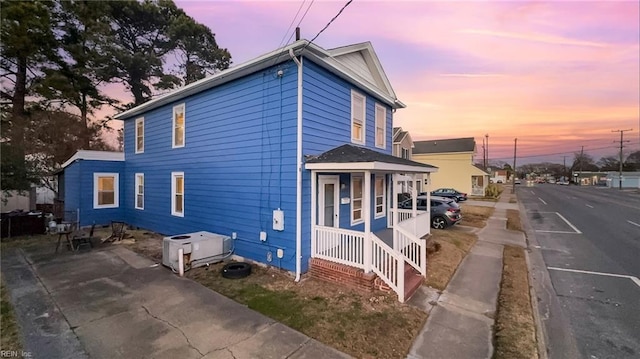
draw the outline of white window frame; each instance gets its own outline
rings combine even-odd
[[[380,104],[376,103],[375,108],[375,146],[378,148],[386,149],[386,108]],[[378,138],[378,132],[379,128],[382,132],[382,139],[380,144]]]
[[[171,213],[173,216],[184,217],[185,210],[184,205],[185,185],[184,172],[172,172],[171,175]],[[176,186],[177,178],[182,178],[182,191],[181,204],[182,212],[176,211],[176,197],[178,194],[176,191]]]
[[[144,125],[145,125],[143,116],[142,118],[137,118],[135,121],[135,154],[144,153]],[[142,144],[143,145],[139,146],[139,138],[143,139],[142,140]]]
[[[94,180],[93,195],[94,199],[93,204],[93,209],[119,208],[119,173],[102,173],[98,172],[94,174]],[[106,177],[113,177],[114,181],[114,204],[99,204],[99,179]]]
[[[351,174],[350,185],[350,198],[351,196],[350,204],[351,202],[350,214],[351,226],[353,226],[364,222],[364,214],[365,212],[363,206],[364,203],[363,198],[366,194],[364,192],[364,176],[361,174]],[[362,197],[358,198],[354,198],[354,183],[355,183],[354,179],[359,179],[361,188]],[[359,208],[361,214],[359,219],[354,218],[355,211],[358,209],[354,208],[354,204],[358,199],[360,202],[360,208]]]
[[[375,175],[374,186],[374,211],[376,219],[381,218],[386,216],[386,180],[385,175]],[[382,193],[377,193],[377,184],[378,180],[382,180]],[[381,196],[382,202],[380,205],[376,202]],[[378,213],[378,207],[382,206],[381,207],[382,211]]]
[[[144,210],[144,194],[145,190],[144,175],[143,173],[136,173],[135,176],[134,202],[134,205],[135,209]],[[142,204],[140,207],[138,204],[138,197],[142,197]]]
[[[401,158],[408,159],[410,159],[409,153],[409,149],[403,147],[402,149],[401,147]]]
[[[186,108],[185,103],[183,103],[173,107],[172,116],[172,148],[180,148],[185,147],[186,139]],[[176,144],[176,114],[178,109],[182,109],[183,116],[182,139],[182,144]]]
[[[352,143],[360,144],[364,145],[366,141],[366,96],[359,93],[352,89],[351,94],[351,139]],[[362,121],[361,128],[361,139],[357,139],[355,136],[354,125],[356,121],[355,117],[354,106],[355,103],[354,98],[362,98],[362,110],[363,118],[360,120]]]

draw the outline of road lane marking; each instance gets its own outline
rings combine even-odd
[[[586,206],[590,208],[594,208],[594,207],[588,204],[585,204]]]
[[[559,213],[557,211],[556,214],[568,224],[576,233],[581,234],[582,232],[580,231],[564,217]]]
[[[575,232],[563,231],[545,230],[536,230],[536,232],[541,233],[548,233],[565,234],[582,234],[579,232]]]
[[[547,204],[542,198],[538,197],[538,198],[543,204],[547,205]]]
[[[634,276],[617,274],[609,273],[597,272],[581,270],[561,268],[555,267],[546,267],[551,270],[570,272],[596,275],[614,277],[630,279],[638,286],[640,287],[640,279]]]
[[[627,222],[638,227],[640,227],[640,224],[634,222],[629,220],[627,220]]]
[[[534,191],[530,191],[531,193],[531,194],[535,195],[535,192]]]

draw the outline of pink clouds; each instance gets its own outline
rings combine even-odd
[[[619,127],[638,129],[640,88],[639,4],[633,1],[623,2],[390,2],[357,1],[352,3],[343,13],[316,41],[321,46],[329,48],[362,41],[371,41],[399,98],[409,106],[395,114],[396,123],[411,132],[414,139],[475,136],[481,144],[481,136],[488,132],[492,139],[492,157],[511,156],[513,138],[518,137],[525,154],[548,153],[551,147],[569,151],[584,145],[586,149],[602,147],[595,139],[615,139],[610,131]],[[212,29],[220,45],[229,49],[236,64],[278,47],[302,2],[179,2],[186,12]],[[311,39],[336,13],[345,2],[315,1],[301,24],[303,38]],[[632,146],[640,148],[640,137],[632,135]],[[300,16],[307,9],[308,1],[302,6]]]

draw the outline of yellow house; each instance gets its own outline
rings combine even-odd
[[[458,139],[445,139],[421,141],[413,141],[412,161],[433,165],[439,168],[438,172],[431,174],[431,182],[430,186],[431,190],[435,190],[439,188],[452,188],[470,195],[483,196],[486,188],[489,182],[489,174],[473,164],[476,146],[474,138],[460,138]]]

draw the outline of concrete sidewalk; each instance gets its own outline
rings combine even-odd
[[[416,338],[407,358],[491,358],[493,354],[493,327],[502,272],[503,244],[526,247],[525,233],[506,230],[506,208],[518,209],[517,203],[509,203],[515,196],[505,191],[498,202],[470,201],[462,202],[463,209],[465,204],[495,207],[494,215],[489,218],[485,227],[477,232],[478,240],[467,256],[463,260],[446,288],[438,298],[430,313],[426,324]],[[422,303],[421,307],[429,307],[428,303]],[[435,299],[426,297],[422,300],[433,300]]]
[[[52,257],[53,245],[47,253],[25,253],[21,249],[2,252],[2,270],[25,342],[25,350],[34,358],[194,358],[346,358],[348,356],[198,284],[188,279],[178,277],[166,269],[120,246],[112,246],[106,249],[74,254],[65,253]]]

